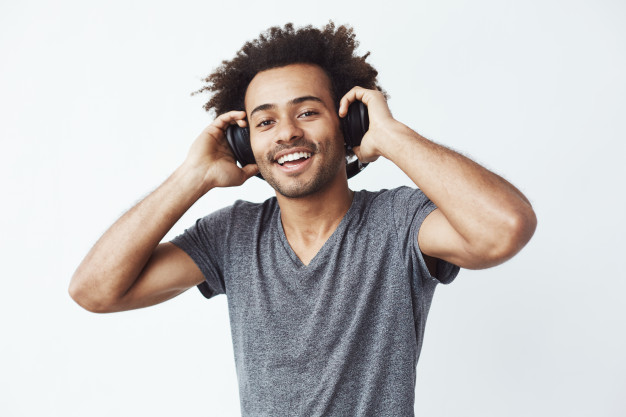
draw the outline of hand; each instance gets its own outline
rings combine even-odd
[[[369,128],[362,140],[360,146],[352,148],[359,161],[366,163],[374,161],[383,154],[376,141],[381,141],[388,135],[388,131],[391,124],[396,124],[397,122],[392,116],[383,93],[377,90],[371,90],[356,86],[344,95],[340,101],[339,110],[339,116],[343,118],[347,113],[349,105],[357,100],[362,102],[367,106],[369,118]]]
[[[232,124],[237,124],[241,127],[246,127],[246,113],[242,111],[230,111],[219,116],[207,127],[200,134],[192,145],[183,166],[198,173],[202,179],[202,187],[205,192],[214,187],[225,187],[241,185],[252,176],[258,173],[258,168],[256,164],[249,164],[242,168],[238,167],[234,156],[225,137],[226,128]]]

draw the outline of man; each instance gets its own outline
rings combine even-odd
[[[185,161],[160,187],[122,217],[101,238],[80,265],[71,281],[70,294],[80,305],[93,312],[112,312],[144,307],[165,301],[196,285],[207,298],[223,293],[227,294],[243,416],[286,416],[352,415],[413,416],[416,365],[420,351],[426,319],[436,284],[452,282],[460,267],[476,269],[497,265],[515,255],[531,237],[537,224],[530,202],[512,185],[467,158],[427,140],[392,117],[373,68],[354,53],[356,42],[351,29],[331,24],[320,30],[309,27],[296,30],[290,25],[272,28],[255,41],[247,43],[232,61],[225,62],[207,80],[206,90],[215,93],[205,107],[220,115],[195,140]],[[361,162],[371,162],[382,156],[396,163],[420,189],[404,187],[376,192],[353,192],[348,188],[341,119],[356,100],[367,105],[370,127],[354,152]],[[258,172],[276,191],[276,196],[258,205],[242,201],[203,218],[172,242],[158,243],[188,208],[212,188],[240,185]],[[225,138],[225,129],[231,124],[249,128],[251,148],[257,163],[238,168]]]

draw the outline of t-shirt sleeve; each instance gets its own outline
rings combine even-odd
[[[174,238],[171,242],[187,253],[197,265],[205,277],[205,281],[197,286],[200,291],[207,299],[219,294],[225,294],[224,269],[224,248],[229,226],[228,220],[230,211],[226,208],[217,211],[203,218],[197,220],[195,224]]]
[[[437,208],[433,202],[420,190],[407,187],[402,187],[393,190],[392,209],[398,237],[404,256],[407,261],[413,268],[417,276],[423,279],[433,280],[439,283],[448,284],[452,282],[459,272],[460,268],[457,266],[441,259],[438,260],[436,278],[431,275],[425,262],[424,256],[419,247],[417,238],[419,233],[420,228],[424,220],[431,212]]]

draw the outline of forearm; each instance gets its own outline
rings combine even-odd
[[[122,297],[135,282],[156,247],[165,235],[190,207],[203,195],[204,191],[201,186],[201,176],[193,171],[181,166],[159,187],[115,222],[96,243],[79,266],[73,276],[70,285],[70,292],[73,298],[81,303],[93,306],[110,304]]]
[[[450,224],[465,240],[469,246],[487,251],[494,246],[511,247],[511,251],[525,244],[534,230],[536,220],[531,205],[524,195],[510,183],[466,157],[426,139],[401,123],[393,123],[390,127],[385,140],[381,147],[381,154],[399,166],[438,207]]]

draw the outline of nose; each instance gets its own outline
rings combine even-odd
[[[280,122],[277,129],[275,138],[277,142],[287,142],[303,137],[303,131],[296,121],[289,118],[283,118]]]

